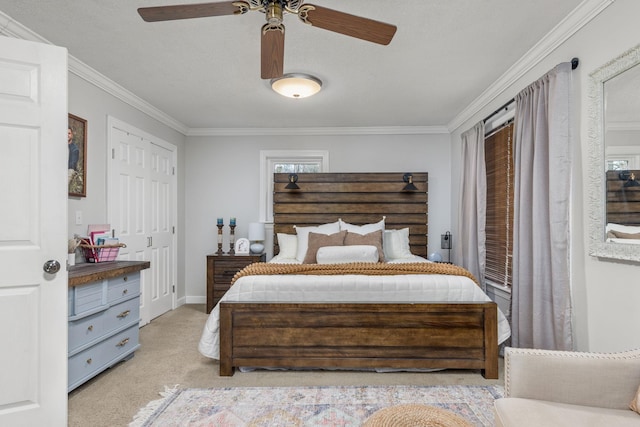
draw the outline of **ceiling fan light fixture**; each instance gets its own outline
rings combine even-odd
[[[316,77],[308,74],[300,73],[289,73],[282,76],[271,80],[271,86],[274,91],[286,97],[293,98],[305,98],[313,95],[319,92],[322,86],[322,81]]]

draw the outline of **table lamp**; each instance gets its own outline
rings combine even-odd
[[[265,224],[261,223],[254,222],[249,224],[248,233],[248,238],[251,243],[250,248],[251,253],[258,254],[262,253],[265,247],[263,243],[265,239]]]

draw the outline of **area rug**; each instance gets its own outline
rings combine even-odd
[[[494,400],[503,396],[503,388],[499,386],[379,386],[305,387],[247,387],[200,389],[182,389],[176,386],[159,393],[164,397],[150,403],[134,417],[131,427],[164,426],[193,426],[256,427],[279,426],[283,427],[304,426],[360,426],[367,418],[380,409],[396,405],[414,403],[434,406],[454,412],[477,426],[494,426],[493,405]]]

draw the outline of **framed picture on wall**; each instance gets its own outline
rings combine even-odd
[[[68,148],[69,152],[68,163],[68,192],[69,196],[82,197],[86,197],[86,182],[87,162],[86,158],[87,142],[87,120],[81,118],[71,114],[68,114]]]

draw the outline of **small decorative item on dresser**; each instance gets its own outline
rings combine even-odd
[[[250,243],[248,239],[244,238],[238,238],[235,244],[235,254],[238,255],[245,255],[249,254],[250,250]]]
[[[230,222],[230,249],[229,254],[233,255],[235,252],[235,235],[236,219],[231,217]]]
[[[218,242],[217,240],[218,247],[217,254],[221,255],[222,254],[223,254],[222,246],[223,234],[223,226],[224,226],[222,217],[217,219],[218,237]]]
[[[79,246],[81,243],[81,239],[77,237],[73,237],[75,238],[69,240],[68,243],[68,266],[74,266],[76,261],[76,250]]]

